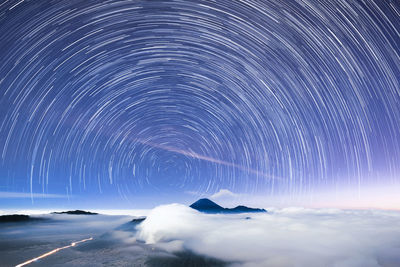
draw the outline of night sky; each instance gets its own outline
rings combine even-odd
[[[83,204],[93,207],[139,207],[211,195],[223,188],[245,197],[299,199],[329,192],[339,193],[344,190],[357,197],[367,199],[374,193],[373,188],[399,186],[400,163],[400,2],[396,0],[324,1],[289,0],[241,1],[123,1],[11,0],[0,3],[0,208],[15,207],[39,208],[51,205]]]

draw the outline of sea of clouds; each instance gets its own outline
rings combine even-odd
[[[233,266],[273,266],[279,267],[288,266],[305,267],[324,266],[345,267],[400,266],[400,213],[395,211],[369,210],[306,209],[300,208],[273,209],[263,214],[204,214],[180,204],[171,204],[157,207],[149,213],[146,220],[137,227],[136,237],[141,240],[173,253],[186,250],[202,255],[215,258],[232,263]]]

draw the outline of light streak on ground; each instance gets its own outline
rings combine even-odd
[[[40,259],[44,258],[53,254],[61,250],[76,246],[77,244],[92,240],[93,240],[93,237],[89,237],[91,238],[84,239],[79,241],[73,242],[69,245],[63,247],[57,248],[53,250],[39,256],[30,260],[26,261],[23,263],[16,265],[16,267],[19,267],[27,265],[36,261]]]

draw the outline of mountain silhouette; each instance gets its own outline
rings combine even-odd
[[[255,208],[251,208],[244,206],[241,205],[234,208],[225,208],[206,198],[202,198],[204,199],[199,199],[199,200],[190,205],[190,207],[201,212],[206,213],[246,213],[253,212],[251,213],[258,212],[266,212],[266,210],[264,209]]]
[[[89,211],[78,210],[74,210],[72,211],[68,211],[56,212],[52,212],[52,214],[62,214],[79,215],[98,215],[98,213],[89,212]]]

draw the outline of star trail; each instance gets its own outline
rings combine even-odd
[[[398,185],[400,169],[400,2],[395,0],[334,1],[278,0],[180,1],[94,1],[90,0],[50,1],[11,0],[0,3],[0,192],[31,193],[30,203],[35,203],[37,194],[65,196],[56,201],[68,201],[69,197],[83,199],[114,196],[118,199],[129,199],[135,196],[160,197],[166,199],[184,197],[189,192],[212,194],[224,189],[241,194],[305,196],[323,189],[351,188],[360,195],[364,186]]]

